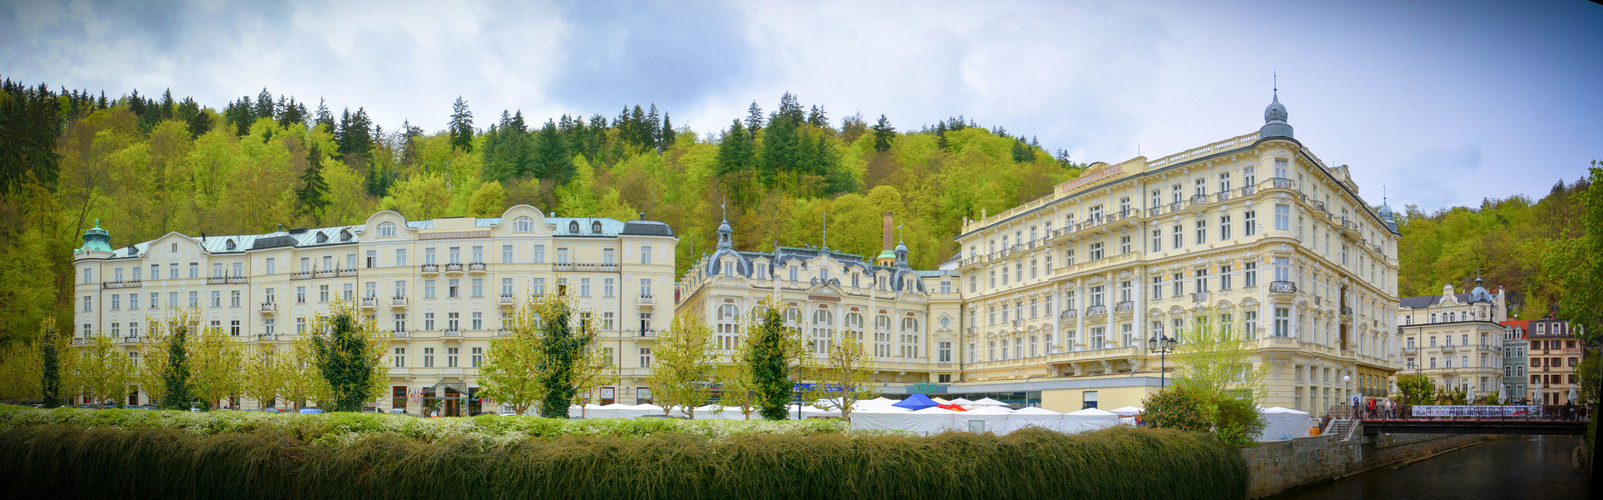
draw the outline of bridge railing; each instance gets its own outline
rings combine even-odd
[[[1439,420],[1450,421],[1459,420],[1472,421],[1476,420],[1527,421],[1589,421],[1591,417],[1591,408],[1583,405],[1400,405],[1397,420]]]

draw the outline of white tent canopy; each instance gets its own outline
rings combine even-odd
[[[1133,406],[1127,406],[1110,410],[1108,410],[1121,416],[1132,416],[1140,414],[1144,411],[1142,408]]]
[[[1257,441],[1269,441],[1286,440],[1309,435],[1309,430],[1315,426],[1311,415],[1307,412],[1279,407],[1273,407],[1265,408],[1261,407],[1257,409],[1265,424],[1261,434],[1257,437]]]
[[[956,424],[956,415],[963,413],[936,407],[930,407],[900,415],[905,423],[903,429],[923,436],[933,435],[952,430]]]
[[[971,405],[974,402],[965,398],[955,398],[957,399],[950,400],[948,404],[953,404],[961,406]]]
[[[1026,407],[1012,413],[1008,416],[1007,427],[1003,433],[1010,433],[1030,427],[1035,427],[1059,432],[1063,432],[1063,414],[1057,412],[1036,407]]]
[[[1008,404],[988,397],[977,401],[972,402],[971,406],[1011,406]]]
[[[1115,413],[1093,408],[1088,408],[1064,414],[1063,418],[1064,424],[1063,432],[1072,433],[1086,432],[1108,428],[1117,425],[1119,416]]]
[[[954,412],[954,425],[956,430],[974,432],[990,432],[1000,435],[1009,432],[1008,422],[1014,411],[1005,407],[987,406],[964,412]]]

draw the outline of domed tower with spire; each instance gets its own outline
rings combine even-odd
[[[96,219],[94,227],[85,231],[82,237],[83,245],[77,252],[85,252],[94,251],[109,252],[113,251],[109,244],[109,232],[99,227],[99,219]]]
[[[725,274],[745,276],[749,275],[751,268],[750,260],[733,248],[732,241],[732,228],[727,220],[726,213],[718,230],[718,240],[715,252],[709,257],[706,267],[708,276],[717,276],[721,272]],[[723,269],[723,263],[727,260],[732,260],[733,269]]]
[[[1276,85],[1271,103],[1266,108],[1264,114],[1265,123],[1260,129],[1259,139],[1278,137],[1294,138],[1293,129],[1287,121],[1288,113],[1285,106],[1278,101],[1278,86]]]

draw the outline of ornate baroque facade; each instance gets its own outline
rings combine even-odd
[[[554,292],[563,283],[582,309],[595,311],[604,348],[613,351],[622,382],[613,397],[632,403],[647,373],[655,329],[665,327],[674,308],[670,300],[677,240],[670,227],[659,222],[546,216],[532,206],[511,207],[499,218],[448,218],[413,222],[392,211],[377,212],[360,225],[281,231],[268,234],[193,237],[177,233],[113,249],[107,232],[97,228],[85,232],[85,245],[75,255],[77,305],[75,343],[94,335],[111,335],[131,350],[152,322],[186,309],[196,310],[206,325],[223,328],[246,342],[287,344],[338,298],[354,301],[394,336],[388,357],[393,397],[382,400],[380,408],[409,407],[414,413],[437,397],[447,414],[460,413],[458,405],[476,392],[476,369],[506,314],[535,295]]]
[[[1507,320],[1505,296],[1501,289],[1495,295],[1488,292],[1477,278],[1475,288],[1469,293],[1454,293],[1453,285],[1444,285],[1442,294],[1400,299],[1398,310],[1398,331],[1404,339],[1403,358],[1405,374],[1425,375],[1438,385],[1473,392],[1477,397],[1486,396],[1489,392],[1506,390],[1503,376],[1505,329],[1501,323]]]
[[[1388,209],[1374,210],[1361,198],[1347,166],[1328,166],[1292,136],[1285,109],[1276,99],[1267,109],[1262,130],[1154,160],[1140,157],[1113,165],[1097,163],[1077,179],[1058,185],[1052,194],[1002,213],[966,223],[958,239],[962,252],[952,266],[961,276],[965,317],[963,382],[1004,390],[1041,390],[1044,406],[1057,409],[1133,404],[1159,388],[1160,357],[1147,349],[1145,340],[1156,335],[1183,336],[1188,325],[1203,313],[1241,327],[1257,340],[1256,362],[1270,365],[1266,405],[1322,411],[1356,391],[1383,395],[1398,364],[1399,343],[1394,336],[1398,237]]]

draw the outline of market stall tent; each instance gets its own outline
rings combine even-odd
[[[1014,411],[1003,407],[987,406],[989,407],[980,407],[973,410],[954,413],[954,428],[959,431],[963,431],[980,433],[989,432],[999,435],[1006,434],[1008,430],[1008,422]]]
[[[1064,425],[1063,432],[1070,433],[1086,432],[1108,428],[1117,425],[1119,416],[1112,412],[1092,408],[1088,408],[1068,413],[1063,416]]]
[[[1307,412],[1280,407],[1272,407],[1266,408],[1260,407],[1258,410],[1265,425],[1257,440],[1261,442],[1266,441],[1288,440],[1298,437],[1309,436],[1311,428],[1315,426],[1311,415]]]
[[[1030,427],[1035,427],[1059,432],[1063,432],[1063,414],[1053,411],[1036,407],[1028,407],[1017,410],[1008,415],[1007,426],[1003,433],[1010,433]]]

